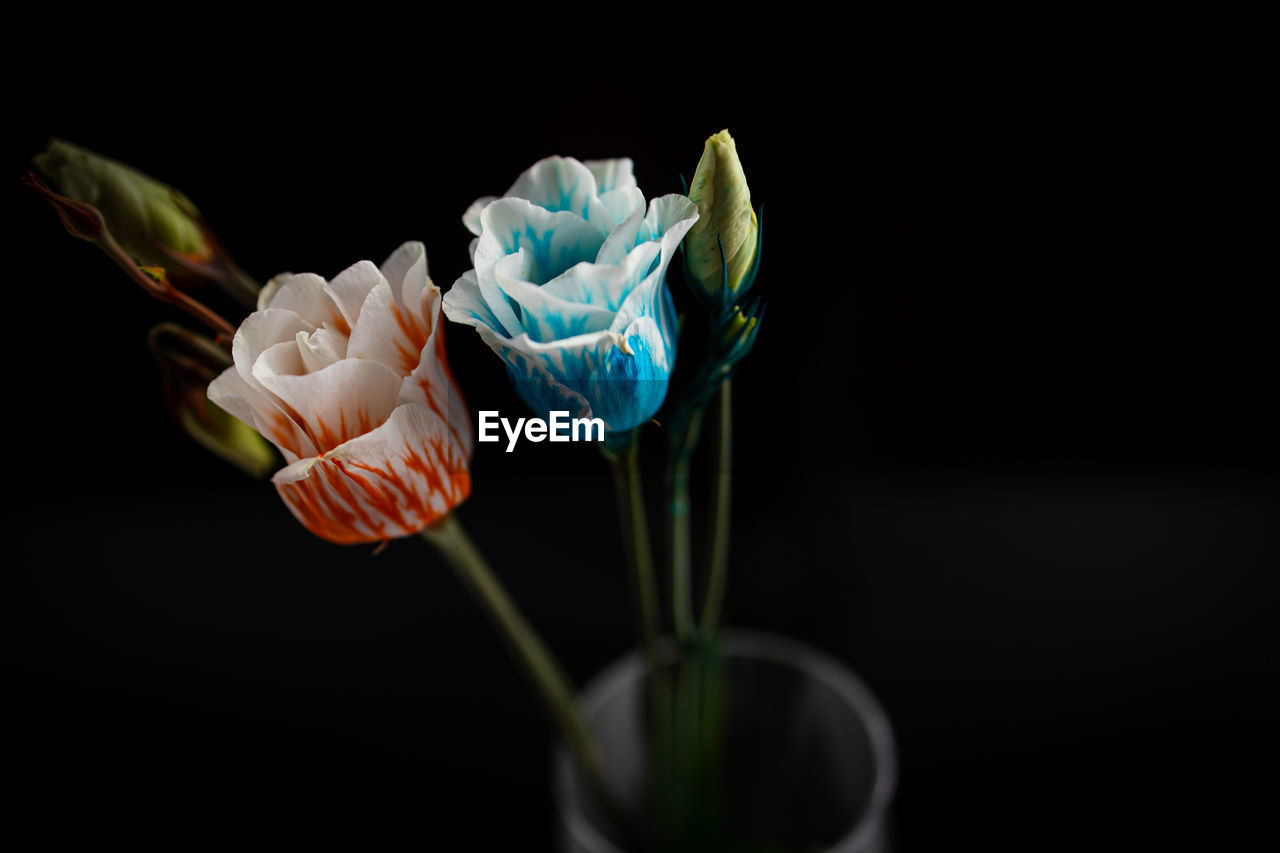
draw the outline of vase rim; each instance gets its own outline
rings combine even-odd
[[[828,849],[825,853],[855,853],[879,832],[896,789],[898,770],[895,738],[886,713],[873,693],[859,677],[835,657],[799,640],[762,631],[724,629],[720,638],[726,657],[767,661],[792,668],[829,688],[855,711],[866,726],[874,768],[872,789],[866,807],[854,826]],[[644,672],[643,651],[634,649],[607,666],[580,691],[579,699],[584,715],[591,721]],[[567,815],[560,809],[570,835],[604,853],[626,853],[598,831],[579,810]],[[568,754],[557,744],[554,758],[555,778],[558,792],[568,785],[570,766]],[[659,644],[659,654],[664,665],[675,659],[676,643],[671,637],[663,637]]]

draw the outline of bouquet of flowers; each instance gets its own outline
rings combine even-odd
[[[199,329],[166,320],[153,328],[148,340],[174,420],[198,443],[255,477],[268,476],[293,516],[313,534],[336,544],[378,546],[417,534],[434,547],[487,614],[535,688],[564,747],[556,773],[565,850],[873,850],[881,841],[881,820],[893,787],[892,741],[874,699],[850,676],[816,653],[724,631],[722,613],[730,569],[733,379],[762,329],[764,306],[756,285],[763,249],[763,215],[753,204],[734,139],[723,130],[709,138],[684,193],[645,198],[628,159],[588,161],[553,156],[532,164],[501,196],[482,196],[464,212],[472,266],[444,293],[430,278],[423,243],[406,242],[380,264],[362,260],[329,279],[310,273],[276,275],[263,285],[241,269],[189,198],[141,172],[61,140],[36,157],[26,182],[50,203],[71,235],[97,244],[129,278],[158,300],[184,312]],[[641,652],[580,694],[469,537],[455,511],[473,489],[470,461],[477,442],[499,442],[506,451],[541,441],[595,441],[612,472]],[[471,327],[502,362],[527,410],[519,415],[469,409],[448,364],[445,320]],[[662,525],[649,525],[639,447],[647,440],[662,443]],[[693,459],[704,438],[709,445],[707,507],[692,505]],[[764,761],[748,756],[770,732],[791,744]],[[234,317],[199,296],[210,285],[242,310]],[[693,558],[695,524],[705,529],[706,560]],[[780,804],[777,791],[804,792],[805,808]],[[823,721],[839,705],[858,722]],[[796,670],[822,688],[794,688]],[[683,314],[672,297],[676,280],[683,281]]]

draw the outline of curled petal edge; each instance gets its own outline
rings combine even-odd
[[[382,426],[351,440],[318,457],[304,458],[280,470],[271,480],[293,515],[314,534],[337,544],[355,544],[379,541],[413,534],[450,511],[469,496],[470,484],[467,456],[445,421],[424,406],[409,404],[399,406]]]

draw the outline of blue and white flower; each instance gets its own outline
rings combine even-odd
[[[539,416],[558,409],[570,411],[575,417],[601,417],[609,431],[626,431],[650,419],[662,404],[675,358],[676,318],[664,275],[683,237],[699,216],[695,203],[678,193],[654,199],[647,207],[629,159],[583,162],[570,158],[553,157],[542,160],[523,173],[502,198],[480,198],[467,210],[463,221],[476,237],[471,246],[473,268],[461,276],[444,298],[444,311],[449,320],[474,326],[484,341],[504,360],[522,398]]]

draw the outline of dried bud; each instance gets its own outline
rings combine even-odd
[[[61,140],[53,140],[45,151],[32,159],[36,167],[60,193],[99,212],[112,236],[127,253],[141,265],[170,267],[175,257],[197,264],[207,263],[213,256],[214,249],[205,233],[194,205],[180,192],[130,167]]]

